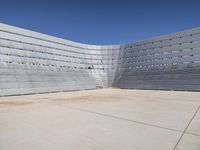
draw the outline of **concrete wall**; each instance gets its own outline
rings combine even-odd
[[[87,45],[83,45],[65,40],[46,35],[1,24],[0,27],[0,95],[8,95],[25,94],[34,93],[51,92],[64,91],[75,90],[92,89],[96,88],[95,79],[90,76],[88,69],[91,65],[90,61],[93,57],[90,51],[94,51],[88,48]]]
[[[199,70],[200,66],[200,28],[192,29],[176,33],[155,38],[134,43],[125,45],[122,58],[122,62],[124,70],[123,74],[119,81],[114,86],[122,88],[150,89],[158,89],[181,90],[200,90],[200,74]]]
[[[113,86],[123,88],[154,89],[192,90],[200,90],[200,73],[199,69],[200,63],[200,28],[197,28],[138,42],[121,45],[112,45],[106,46],[82,44],[31,31],[3,24],[0,24],[0,96],[6,95],[27,94],[33,93],[52,92],[75,90],[92,89],[102,87],[109,87]]]

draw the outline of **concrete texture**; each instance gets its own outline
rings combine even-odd
[[[185,90],[200,91],[200,28],[195,28],[171,34],[136,42],[119,45],[91,45],[74,42],[51,36],[11,26],[0,23],[0,96],[39,93],[65,91],[81,90],[111,87],[116,87],[128,89],[156,89],[179,90]]]
[[[56,150],[54,149],[64,150],[68,149],[73,150],[136,150],[200,150],[200,124],[199,120],[200,112],[200,92],[161,91],[141,90],[105,89],[96,90],[42,94],[21,96],[3,97],[0,98],[0,150]]]

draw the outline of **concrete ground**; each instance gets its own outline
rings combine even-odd
[[[186,92],[164,91],[136,90],[108,89],[72,92],[68,92],[20,96],[4,97],[0,97],[0,150],[200,150],[200,92]]]

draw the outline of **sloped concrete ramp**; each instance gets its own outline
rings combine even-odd
[[[155,91],[147,90],[133,90],[111,89],[102,89],[97,90],[70,92],[17,96],[0,98],[0,150],[89,150],[200,150],[200,93],[196,92]]]

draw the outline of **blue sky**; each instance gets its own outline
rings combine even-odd
[[[200,27],[200,1],[196,0],[141,0],[137,1],[131,0],[82,0],[32,0],[34,1],[26,0],[0,0],[0,22],[16,26],[51,35],[83,43],[94,44],[114,44],[127,43],[161,35],[175,32],[194,27]]]

